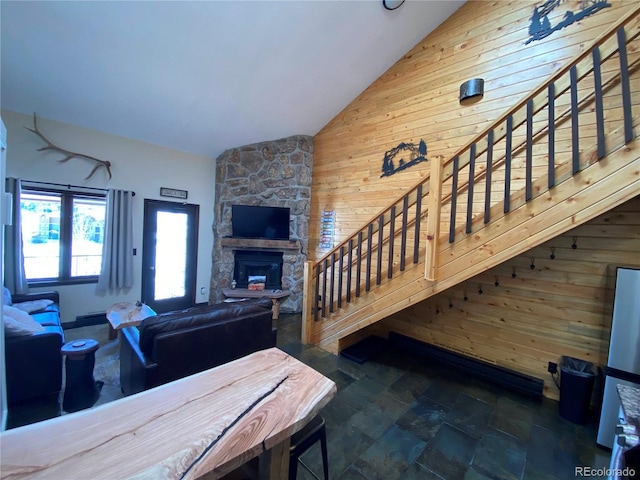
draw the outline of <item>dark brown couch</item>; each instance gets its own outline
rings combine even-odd
[[[122,329],[120,352],[120,380],[123,393],[129,395],[223,364],[251,353],[275,346],[276,342],[276,332],[272,327],[272,302],[268,299],[255,299],[241,302],[223,303],[161,314],[146,319],[137,327],[129,327]]]

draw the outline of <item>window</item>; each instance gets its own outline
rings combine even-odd
[[[62,192],[28,189],[23,187],[20,201],[23,242],[23,252],[26,276],[29,284],[48,283],[76,283],[95,282],[100,274],[106,202],[105,196],[67,191]]]

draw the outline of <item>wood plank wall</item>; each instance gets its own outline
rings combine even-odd
[[[388,177],[380,177],[384,153],[402,142],[418,143],[422,139],[426,141],[429,159],[448,158],[517,101],[578,54],[611,24],[630,9],[636,2],[624,0],[610,0],[612,6],[554,33],[545,39],[526,44],[533,6],[539,6],[544,2],[510,1],[469,1],[401,59],[350,104],[314,137],[314,162],[309,232],[309,259],[319,259],[327,252],[319,247],[322,210],[334,210],[336,214],[335,242],[339,244],[429,172],[429,162],[424,162]],[[458,100],[459,86],[463,81],[477,77],[485,78],[485,96],[480,102],[461,107]],[[562,2],[549,17],[554,25],[569,11],[579,11],[580,0]],[[411,2],[401,7],[410,13]]]
[[[545,396],[558,399],[558,390],[547,371],[548,361],[559,363],[563,355],[587,360],[599,365],[606,364],[615,280],[615,266],[640,266],[640,197],[636,197],[611,211],[546,243],[442,293],[402,311],[373,326],[376,335],[394,331],[494,364],[541,378],[545,381]]]
[[[318,133],[314,139],[314,163],[309,234],[309,259],[320,259],[326,251],[319,248],[321,212],[328,209],[336,212],[335,243],[344,240],[429,173],[429,161],[390,176],[380,178],[384,153],[400,143],[426,141],[429,159],[450,157],[501,114],[583,50],[611,24],[636,5],[634,1],[610,0],[612,5],[539,41],[526,44],[532,10],[543,1],[469,1],[394,65]],[[557,398],[558,392],[547,371],[548,361],[559,362],[562,355],[576,356],[602,365],[606,359],[613,273],[611,265],[640,265],[640,201],[639,197],[600,217],[445,292],[394,315],[353,336],[392,330],[546,380],[544,395]],[[485,94],[483,100],[464,107],[458,103],[459,84],[475,76],[485,78]],[[563,1],[550,16],[551,24],[557,23],[568,11],[579,11],[579,0]],[[544,143],[537,146],[544,158]],[[635,82],[632,87],[635,95],[640,88]],[[577,249],[570,247],[576,238]]]

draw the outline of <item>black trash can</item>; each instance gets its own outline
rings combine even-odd
[[[593,363],[571,357],[563,356],[561,366],[559,412],[560,416],[574,423],[583,424],[586,422],[589,410],[595,379],[595,374],[593,370]]]

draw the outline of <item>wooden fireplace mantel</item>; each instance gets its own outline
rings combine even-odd
[[[281,251],[300,252],[301,246],[299,240],[282,240],[260,239],[249,239],[225,237],[221,239],[221,247],[250,250],[266,250]]]

